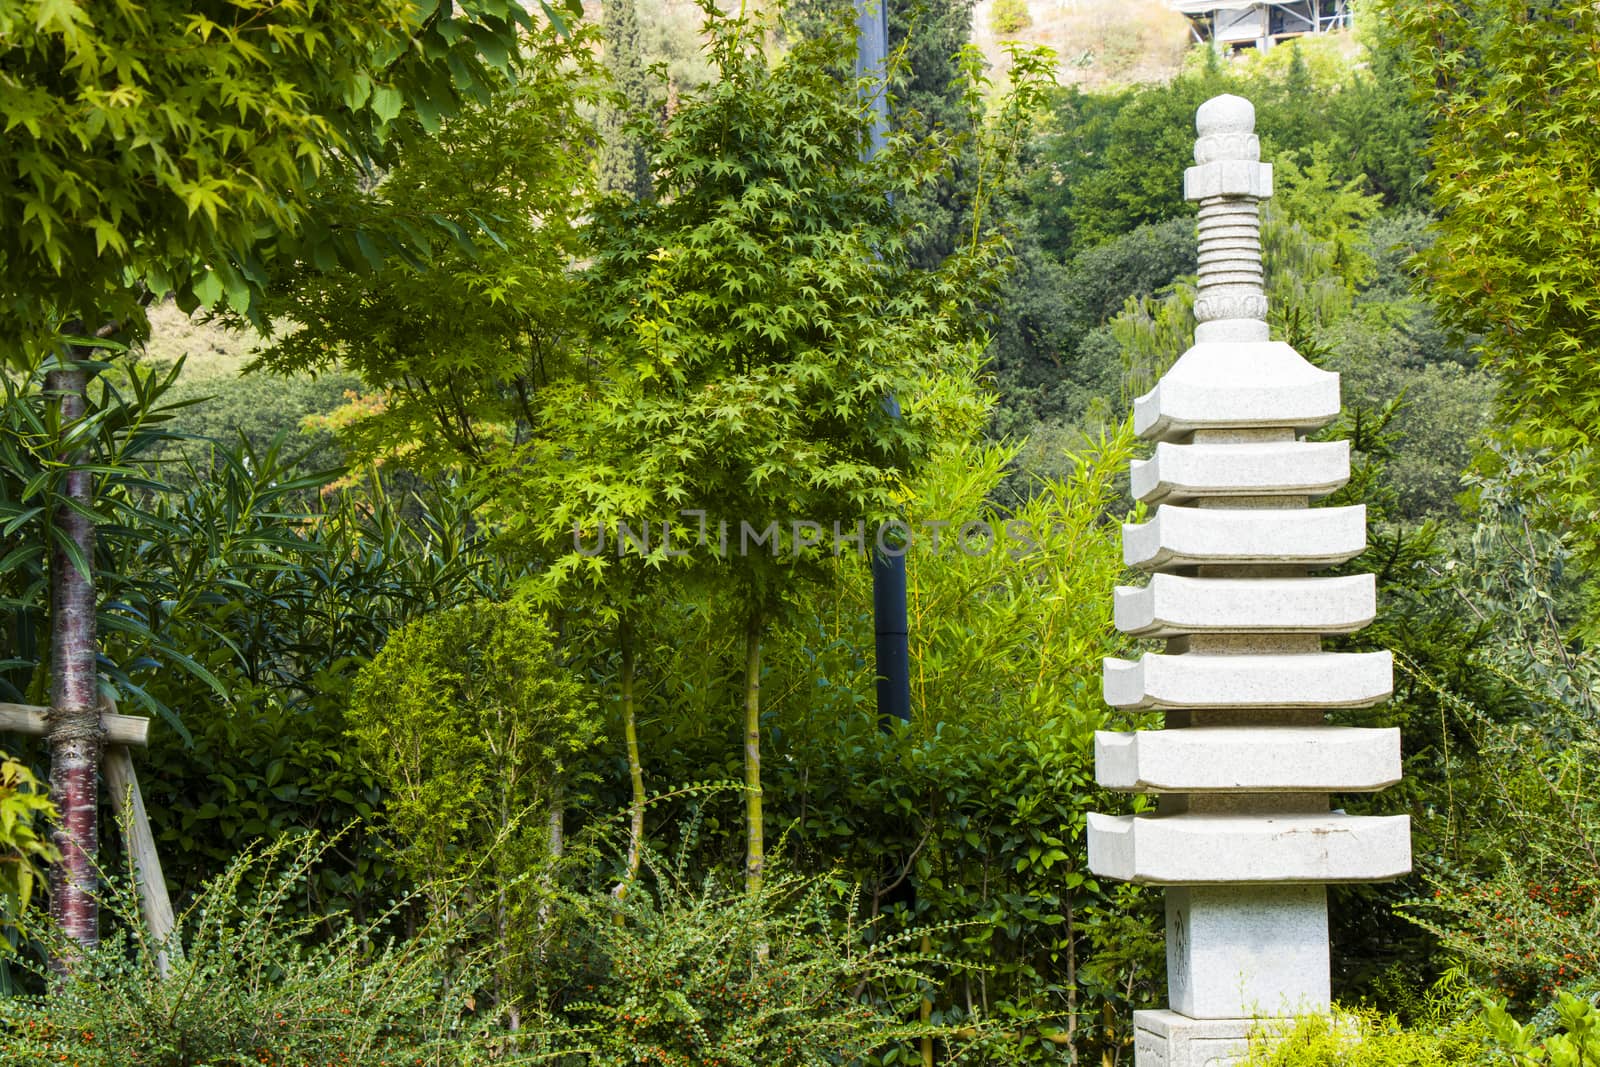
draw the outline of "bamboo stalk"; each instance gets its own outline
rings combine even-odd
[[[745,637],[746,651],[745,680],[745,766],[747,845],[746,868],[746,891],[751,895],[758,893],[762,887],[764,871],[764,812],[761,774],[760,731],[760,654],[764,618],[759,609],[752,609],[748,617]]]
[[[922,1067],[934,1067],[934,1050],[932,1037],[925,1034],[921,1040],[921,1059]],[[925,1029],[931,1024],[932,1010],[932,1000],[925,996],[920,1003],[920,1020],[922,1025]],[[925,932],[921,937],[920,951],[924,957],[931,953],[931,935]]]
[[[631,787],[628,854],[626,880],[630,882],[637,877],[640,868],[644,830],[645,792],[637,727],[635,701],[635,665],[632,628],[625,618],[619,625],[618,634],[621,656],[621,699],[627,757]]]

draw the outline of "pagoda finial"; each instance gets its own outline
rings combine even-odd
[[[1260,143],[1254,132],[1254,108],[1247,99],[1224,94],[1202,104],[1196,115],[1197,140],[1194,152],[1196,164],[1185,173],[1185,199],[1199,201],[1199,286],[1195,309],[1197,321],[1196,342],[1268,340],[1260,238],[1259,203],[1273,192],[1271,165],[1260,163]]]

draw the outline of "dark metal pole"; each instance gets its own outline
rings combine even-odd
[[[906,570],[905,552],[910,545],[904,545],[894,554],[875,548],[872,562],[877,676],[877,702],[880,719],[886,725],[891,717],[908,723],[911,717]],[[886,62],[888,43],[886,8],[888,0],[855,0],[857,36],[856,76],[871,79],[870,100],[874,118],[864,156],[870,160],[884,144],[888,127]],[[898,418],[900,411],[896,397],[888,396],[883,403],[892,416]]]
[[[856,74],[858,78],[872,78],[870,102],[874,116],[869,142],[864,157],[870,159],[883,147],[887,130],[887,105],[886,60],[888,49],[888,38],[886,8],[888,0],[855,0],[857,41]]]

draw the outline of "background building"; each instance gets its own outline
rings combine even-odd
[[[1350,0],[1284,0],[1280,2],[1263,2],[1259,0],[1168,0],[1172,8],[1188,17],[1194,40],[1198,42],[1212,41],[1220,48],[1235,51],[1246,48],[1267,49],[1280,42],[1301,36],[1348,29],[1351,21]]]

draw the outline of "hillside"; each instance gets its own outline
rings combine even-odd
[[[995,6],[1008,0],[979,0],[973,12],[973,39],[998,72],[1006,69],[1004,42],[1013,39],[1025,45],[1043,45],[1052,48],[1059,59],[1059,83],[1093,89],[1116,85],[1164,81],[1176,73],[1191,42],[1187,20],[1158,0],[1024,0],[1029,23],[1011,33],[996,34]]]
[[[1191,41],[1187,20],[1159,0],[1021,0],[1027,11],[1026,23],[1010,32],[997,33],[994,28],[994,0],[978,0],[973,11],[973,38],[997,74],[1007,69],[1005,42],[1014,41],[1026,46],[1043,45],[1052,48],[1060,59],[1059,82],[1092,88],[1167,80],[1176,72]],[[647,62],[664,61],[674,81],[690,82],[709,75],[709,69],[695,52],[701,13],[692,0],[636,0]],[[602,5],[591,0],[586,5],[588,16],[598,21]]]

